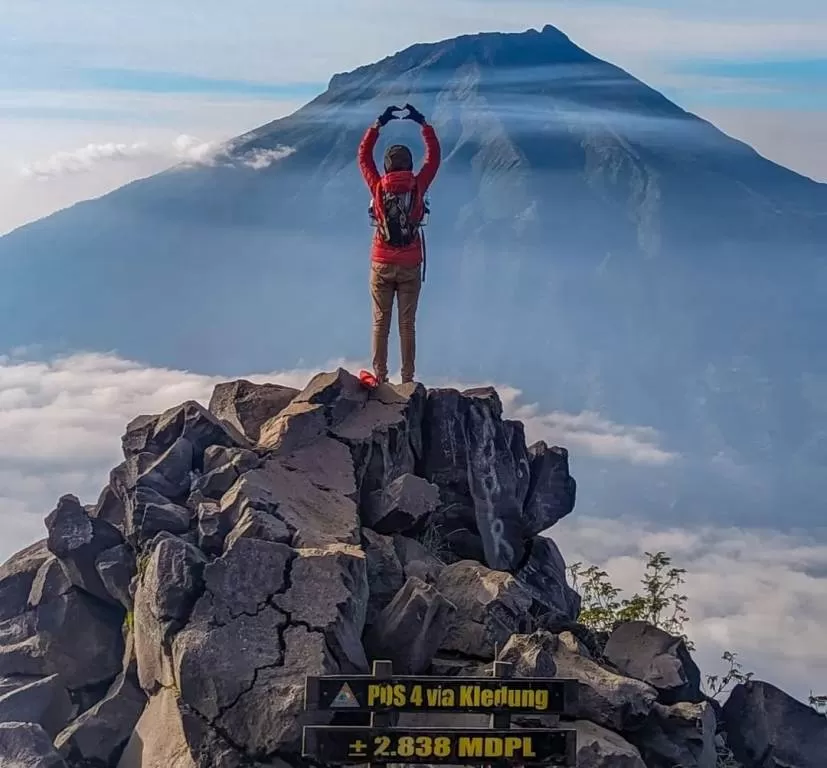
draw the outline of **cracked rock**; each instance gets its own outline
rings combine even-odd
[[[230,448],[223,446],[211,446],[205,451],[203,465],[203,472],[207,473],[231,463],[241,474],[255,468],[260,464],[260,457],[253,451],[240,448]]]
[[[646,622],[636,621],[621,624],[611,634],[604,648],[605,657],[623,674],[646,682],[658,691],[660,703],[671,704],[681,701],[699,702],[704,699],[700,689],[701,676],[700,671],[692,659],[684,641]]]
[[[0,567],[0,622],[18,616],[26,611],[33,582],[42,564],[52,557],[48,549],[46,539],[33,544],[14,555]]]
[[[258,442],[261,428],[263,424],[280,413],[299,394],[299,390],[289,387],[273,384],[254,384],[243,379],[216,385],[209,403],[209,410],[223,423],[228,424],[243,434],[253,443]]]
[[[127,610],[132,610],[132,599],[130,591],[130,585],[136,573],[136,564],[133,551],[124,543],[99,554],[96,560],[95,567],[107,592]]]
[[[363,545],[366,557],[367,578],[369,589],[369,597],[366,616],[366,625],[372,624],[380,612],[387,606],[404,584],[406,578],[392,539],[377,533],[368,528],[362,528]]]
[[[292,539],[292,534],[282,520],[267,512],[255,509],[251,506],[246,506],[238,521],[228,535],[224,543],[225,550],[229,550],[239,538],[249,538],[284,543],[290,543]]]
[[[163,532],[178,535],[186,533],[189,529],[191,516],[190,510],[165,498],[152,489],[143,487],[138,487],[130,498],[127,508],[127,530],[129,539],[135,544],[152,539],[157,534]]]
[[[384,488],[373,492],[368,503],[364,509],[363,523],[379,533],[386,534],[401,533],[420,528],[439,505],[439,488],[426,480],[410,473],[406,473],[397,478]]]
[[[191,442],[182,436],[176,440],[160,457],[148,452],[141,453],[127,458],[127,470],[134,479],[134,486],[148,488],[171,500],[180,500],[186,496],[189,490],[189,474],[193,467],[194,455],[194,448]]]
[[[577,768],[649,768],[635,747],[617,734],[589,721],[579,720],[573,723],[577,733]]]
[[[333,656],[343,672],[366,672],[368,667],[361,639],[365,626],[369,591],[367,577],[367,566],[365,554],[359,547],[340,544],[321,549],[298,549],[296,558],[292,563],[289,590],[273,599],[274,604],[287,614],[291,624],[300,624],[322,634]]]
[[[119,531],[113,526],[103,520],[90,517],[74,495],[66,495],[61,497],[56,508],[46,519],[49,551],[61,560],[65,571],[73,585],[103,600],[113,601],[113,597],[108,592],[102,582],[95,566],[97,556],[103,552],[121,544],[123,539]]]
[[[390,659],[395,673],[404,675],[421,674],[427,670],[450,628],[457,608],[438,592],[436,588],[414,577],[409,579],[386,608],[379,615],[366,635],[366,644],[372,658]]]
[[[491,570],[476,562],[463,561],[445,567],[440,573],[436,583],[437,590],[458,609],[453,622],[440,650],[455,652],[485,660],[493,658],[496,645],[503,646],[512,634],[518,632],[532,605],[532,598],[513,576],[503,572]]]

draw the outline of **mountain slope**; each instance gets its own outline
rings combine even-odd
[[[355,150],[364,129],[388,103],[414,102],[433,120],[443,144],[444,163],[432,192],[429,271],[420,314],[420,375],[502,380],[524,387],[529,396],[571,411],[594,409],[619,422],[653,425],[666,433],[673,451],[704,460],[713,457],[760,477],[765,514],[790,497],[783,479],[796,472],[804,506],[823,482],[816,470],[827,458],[827,415],[823,409],[827,372],[821,341],[826,291],[827,188],[771,163],[619,69],[584,52],[553,27],[521,34],[483,34],[410,48],[382,61],[333,78],[327,91],[295,114],[252,131],[233,142],[228,159],[212,167],[176,168],[0,237],[0,348],[40,343],[48,347],[110,349],[155,363],[229,374],[296,365],[313,349],[316,364],[337,356],[362,357],[368,352],[369,308],[365,283],[368,245],[367,194],[355,165]],[[381,141],[420,143],[413,123],[391,123]],[[248,161],[287,146],[294,151],[266,168],[253,169]]]

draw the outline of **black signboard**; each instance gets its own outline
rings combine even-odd
[[[333,764],[388,763],[468,764],[472,765],[497,763],[501,761],[522,765],[571,766],[576,765],[576,730],[522,729],[516,730],[454,729],[375,729],[346,726],[305,726],[302,755],[320,762]]]
[[[577,686],[574,680],[551,678],[476,678],[402,676],[387,678],[360,676],[334,675],[307,678],[305,697],[305,709],[315,709],[354,712],[426,712],[430,711],[476,713],[542,714],[555,715],[571,713],[576,703]]]

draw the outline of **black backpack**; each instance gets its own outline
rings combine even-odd
[[[423,200],[423,216],[421,221],[415,222],[409,218],[416,198],[416,189],[404,194],[399,194],[383,191],[382,200],[383,216],[381,220],[375,215],[373,199],[370,204],[369,213],[372,220],[372,225],[376,227],[383,240],[394,247],[403,247],[412,243],[420,231],[420,227],[425,225],[429,211],[427,198]]]

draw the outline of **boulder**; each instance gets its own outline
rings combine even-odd
[[[193,467],[202,468],[203,455],[207,448],[214,445],[222,445],[228,447],[249,447],[249,442],[241,433],[230,425],[219,421],[215,416],[195,401],[188,401],[181,405],[170,409],[159,416],[152,429],[151,435],[145,442],[143,450],[160,456],[166,451],[181,437],[192,443],[193,453]],[[127,427],[127,436],[133,427],[134,422]]]
[[[153,538],[159,533],[164,532],[177,535],[183,534],[189,530],[192,513],[189,509],[173,502],[150,488],[138,487],[128,499],[126,529],[129,540],[135,545]]]
[[[574,723],[577,733],[577,768],[650,768],[649,764],[645,763],[637,749],[617,734],[591,722],[583,720],[579,720]]]
[[[14,722],[0,723],[0,765],[4,768],[66,768],[66,764],[54,748],[48,735],[42,727],[35,723]]]
[[[449,389],[429,390],[423,423],[424,467],[425,477],[457,500],[468,498],[474,513],[474,531],[481,539],[487,566],[499,570],[513,570],[522,561],[524,553],[522,515],[529,484],[529,462],[522,429],[516,422],[503,422],[501,401],[493,387],[462,392]]]
[[[230,382],[218,384],[215,388],[209,403],[209,411],[223,423],[229,425],[243,434],[253,443],[258,443],[261,428],[263,424],[283,411],[298,394],[299,390],[290,387],[274,384],[254,384],[244,379]]]
[[[59,558],[69,579],[73,585],[101,599],[108,601],[114,600],[103,584],[96,568],[96,559],[99,554],[122,543],[123,539],[119,531],[104,520],[90,517],[77,498],[71,494],[61,497],[56,508],[46,518],[49,551]]]
[[[147,703],[146,697],[138,685],[134,667],[118,676],[103,699],[82,714],[60,733],[55,740],[55,747],[70,765],[91,766],[110,766],[116,764]]]
[[[174,693],[171,689],[161,688],[150,700],[140,717],[117,764],[118,768],[162,768],[166,765],[170,768],[201,768],[191,753],[184,729],[180,710]]]
[[[49,559],[44,562],[39,569],[32,584],[28,600],[28,608],[34,608],[47,601],[66,594],[73,586],[64,566],[57,557],[50,555]]]
[[[138,678],[141,686],[148,694],[154,693],[159,686],[170,684],[172,674],[166,652],[170,637],[184,625],[203,590],[203,574],[206,558],[197,548],[168,533],[160,533],[150,543],[148,553],[142,557],[139,569],[141,576],[135,593],[134,606],[135,648]]]
[[[0,622],[18,616],[26,611],[30,592],[41,565],[52,557],[48,549],[46,539],[31,545],[9,558],[0,568]]]
[[[672,704],[682,701],[697,703],[704,699],[700,688],[701,678],[700,671],[692,659],[683,639],[672,636],[647,622],[635,621],[619,625],[611,634],[604,648],[605,657],[623,674],[646,682],[658,691],[660,703]]]
[[[19,616],[0,624],[0,675],[47,676],[57,673],[63,675],[63,684],[71,691],[97,685],[112,680],[120,669],[123,644],[121,634],[124,612],[122,608],[107,604],[75,588],[69,588],[62,594],[42,593],[38,604]]]
[[[395,674],[412,675],[425,673],[450,629],[457,608],[439,593],[436,588],[414,577],[409,579],[378,617],[366,634],[366,646],[372,659],[391,659]]]
[[[823,768],[827,751],[827,718],[768,683],[752,680],[734,688],[723,708],[728,743],[735,757],[747,768]]]
[[[365,553],[369,597],[366,615],[366,625],[372,625],[379,613],[387,606],[402,587],[406,579],[404,571],[392,539],[377,533],[368,528],[362,528],[362,546]]]
[[[537,536],[528,543],[529,557],[515,575],[517,579],[534,600],[534,612],[548,622],[563,620],[575,621],[580,612],[581,600],[579,594],[568,585],[566,567],[563,557],[554,541],[544,536]]]
[[[554,446],[550,448],[545,442],[539,441],[528,448],[530,471],[530,483],[524,509],[524,536],[529,539],[543,532],[573,511],[576,499],[576,482],[569,472],[568,451],[564,448]]]
[[[671,706],[655,703],[651,716],[642,729],[626,736],[639,748],[648,768],[671,768],[677,764],[685,768],[715,768],[717,763],[716,738],[716,721],[713,709],[707,702],[697,703],[682,702]]]
[[[302,547],[322,547],[335,543],[359,544],[359,523],[356,503],[350,498],[335,490],[320,487],[312,481],[312,477],[303,472],[288,469],[277,459],[269,459],[261,468],[245,473],[221,499],[222,512],[226,512],[233,526],[237,523],[245,509],[252,508],[269,512],[282,521],[291,533],[294,545]]]
[[[130,456],[127,460],[127,470],[130,478],[134,478],[133,486],[152,489],[163,496],[172,500],[183,500],[188,494],[190,487],[190,476],[194,463],[194,447],[188,439],[180,437],[159,457],[149,451]]]
[[[299,624],[322,634],[333,657],[343,672],[367,672],[368,666],[361,640],[365,625],[369,590],[367,578],[367,564],[365,554],[360,548],[343,544],[336,544],[324,549],[299,549],[292,563],[289,590],[273,598],[273,603],[287,615],[290,624]]]
[[[532,605],[532,598],[512,575],[498,571],[493,571],[478,563],[467,561],[462,561],[446,567],[441,571],[435,585],[438,591],[457,608],[453,623],[440,649],[454,652],[484,660],[493,658],[496,646],[503,646],[513,634],[519,630]]]
[[[513,635],[502,650],[500,660],[513,662],[516,676],[560,677],[577,680],[577,701],[572,713],[576,718],[593,722],[611,730],[626,732],[642,727],[647,720],[657,699],[657,691],[640,681],[623,677],[604,668],[583,654],[583,647],[571,633],[565,632],[557,636],[544,630],[530,635]]]
[[[368,399],[368,392],[357,377],[342,368],[338,368],[335,372],[325,372],[315,375],[308,384],[294,399],[293,403],[307,403],[311,405],[320,405],[324,407],[328,424],[334,426],[345,420],[350,414],[361,409]]]
[[[222,550],[226,537],[230,531],[229,516],[223,513],[219,502],[207,500],[196,504],[196,514],[198,522],[198,547],[204,552],[211,555],[218,555]]]
[[[261,427],[257,447],[273,455],[288,454],[311,444],[325,434],[328,426],[326,410],[323,405],[316,405],[305,402],[293,402],[277,416],[266,421]]]
[[[130,585],[136,573],[136,564],[133,550],[124,543],[108,550],[103,551],[97,556],[95,566],[102,583],[108,594],[128,610],[132,610],[132,599],[130,591]]]
[[[283,543],[290,543],[292,535],[283,521],[268,512],[259,510],[248,506],[244,510],[237,522],[225,539],[224,545],[225,551],[232,547],[239,538],[250,538]]]
[[[439,488],[426,480],[410,473],[406,473],[393,480],[389,485],[372,493],[369,502],[363,509],[363,524],[382,534],[403,533],[415,529],[420,529],[439,505]]]
[[[72,717],[73,705],[58,673],[26,683],[0,695],[0,723],[15,722],[39,723],[50,737],[54,737]]]
[[[279,457],[279,463],[286,469],[292,472],[299,472],[317,487],[329,491],[338,493],[354,501],[358,500],[354,466],[350,450],[341,442],[329,437],[321,437],[311,445]]]
[[[90,516],[98,518],[107,522],[115,527],[123,534],[126,532],[126,512],[124,504],[121,497],[116,492],[108,483],[103,489],[99,496],[93,512],[90,512]]]
[[[445,564],[441,562],[417,540],[399,535],[392,536],[394,548],[406,578],[416,577],[427,583],[434,583]]]
[[[124,456],[128,457],[149,451],[149,447],[152,441],[156,426],[161,417],[157,415],[150,415],[144,414],[136,417],[128,423],[124,434],[121,438],[121,443]]]
[[[223,446],[211,446],[205,451],[203,463],[203,473],[209,473],[228,464],[233,465],[237,470],[239,475],[257,467],[261,461],[259,457],[254,451],[238,448],[230,448]]]

